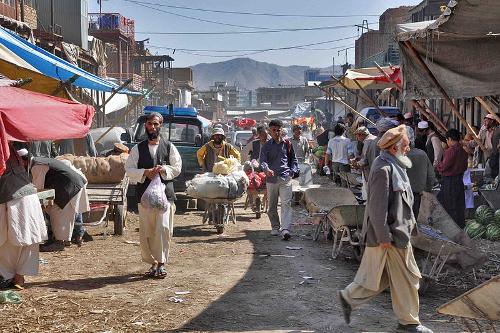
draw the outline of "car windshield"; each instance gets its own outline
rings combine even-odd
[[[197,134],[201,134],[200,127],[196,125],[192,124],[182,123],[171,123],[170,127],[168,123],[164,123],[161,129],[161,135],[166,138],[169,138],[170,141],[176,143],[181,143],[191,145],[195,145],[195,138]],[[137,141],[141,141],[147,138],[145,131],[144,123],[139,124],[137,133],[136,137]],[[170,136],[169,133],[169,128],[170,130]]]
[[[252,133],[250,132],[248,133],[237,133],[235,139],[235,145],[241,145],[245,146],[252,135]]]

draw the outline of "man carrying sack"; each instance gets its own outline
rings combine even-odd
[[[136,183],[136,194],[139,212],[139,220],[140,244],[142,260],[152,266],[146,273],[146,277],[165,278],[167,273],[165,266],[168,260],[169,248],[173,233],[173,221],[175,210],[175,194],[172,180],[181,173],[182,163],[181,157],[175,146],[159,134],[163,124],[163,118],[160,113],[153,112],[147,115],[145,127],[148,139],[139,143],[131,149],[130,154],[125,165],[126,172],[131,181]],[[160,177],[162,182],[165,186],[165,194],[170,204],[166,210],[148,207],[142,204],[141,200],[149,185],[155,177]]]
[[[351,311],[390,287],[393,310],[399,322],[396,332],[415,332],[432,333],[431,330],[420,324],[419,317],[419,300],[418,291],[421,275],[413,255],[410,239],[411,235],[417,232],[415,219],[412,211],[413,199],[412,190],[405,170],[411,167],[411,162],[406,154],[409,150],[409,141],[404,124],[387,131],[380,139],[378,143],[381,153],[375,160],[371,168],[368,184],[368,199],[365,212],[365,217],[361,234],[361,241],[366,247],[361,263],[353,282],[338,294],[346,323],[349,324]]]

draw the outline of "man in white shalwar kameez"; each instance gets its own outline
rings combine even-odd
[[[66,161],[61,161],[48,158],[30,158],[26,155],[23,159],[32,179],[32,182],[38,190],[46,189],[50,188],[55,190],[55,204],[47,207],[46,211],[50,218],[50,222],[55,241],[51,244],[41,248],[41,252],[60,251],[64,251],[65,243],[71,241],[74,225],[76,213],[82,213],[90,210],[86,187],[87,181],[84,175]]]
[[[140,228],[140,244],[142,260],[152,266],[146,274],[149,277],[165,278],[166,274],[165,266],[168,260],[170,243],[173,235],[173,221],[175,210],[175,194],[172,180],[180,174],[182,166],[182,159],[175,146],[160,135],[160,130],[163,123],[163,117],[158,113],[154,112],[147,115],[145,128],[148,139],[141,142],[132,148],[125,166],[126,172],[131,182],[136,182],[136,195],[138,203]],[[170,203],[169,207],[165,212],[155,208],[148,208],[141,204],[141,198],[151,181],[159,175],[165,187],[165,193]]]
[[[0,199],[0,289],[13,287],[22,288],[25,275],[37,275],[39,266],[39,244],[47,239],[47,232],[43,214],[36,190],[30,182],[27,173],[21,178],[14,174],[25,173],[21,158],[16,155],[15,150],[11,148],[11,155],[7,164],[7,169],[0,179],[1,192]],[[13,183],[17,184],[9,189]],[[19,179],[25,179],[24,183]],[[17,170],[12,174],[13,169]]]

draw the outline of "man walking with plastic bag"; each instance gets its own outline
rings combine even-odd
[[[141,142],[132,148],[125,166],[126,172],[131,181],[137,182],[136,193],[139,211],[140,233],[140,244],[142,260],[152,265],[145,276],[160,278],[166,277],[166,270],[165,266],[168,260],[170,243],[173,231],[173,219],[175,211],[175,194],[172,180],[180,174],[182,165],[181,157],[174,145],[159,134],[163,123],[163,117],[158,113],[154,112],[147,115],[145,126],[148,139]]]

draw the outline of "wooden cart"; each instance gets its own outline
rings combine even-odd
[[[333,230],[333,236],[334,243],[332,249],[332,258],[337,258],[341,250],[344,243],[348,243],[352,246],[355,259],[360,262],[363,254],[363,247],[360,243],[360,238],[363,222],[365,210],[365,205],[360,205],[356,204],[354,205],[342,205],[332,208],[327,215],[327,219]]]
[[[114,222],[114,235],[122,235],[123,233],[127,211],[127,196],[126,196],[129,183],[129,179],[125,176],[123,180],[119,183],[111,184],[87,184],[87,190],[88,196],[91,207],[91,210],[88,214],[84,215],[84,220],[85,226],[107,226],[108,222],[111,218]]]

